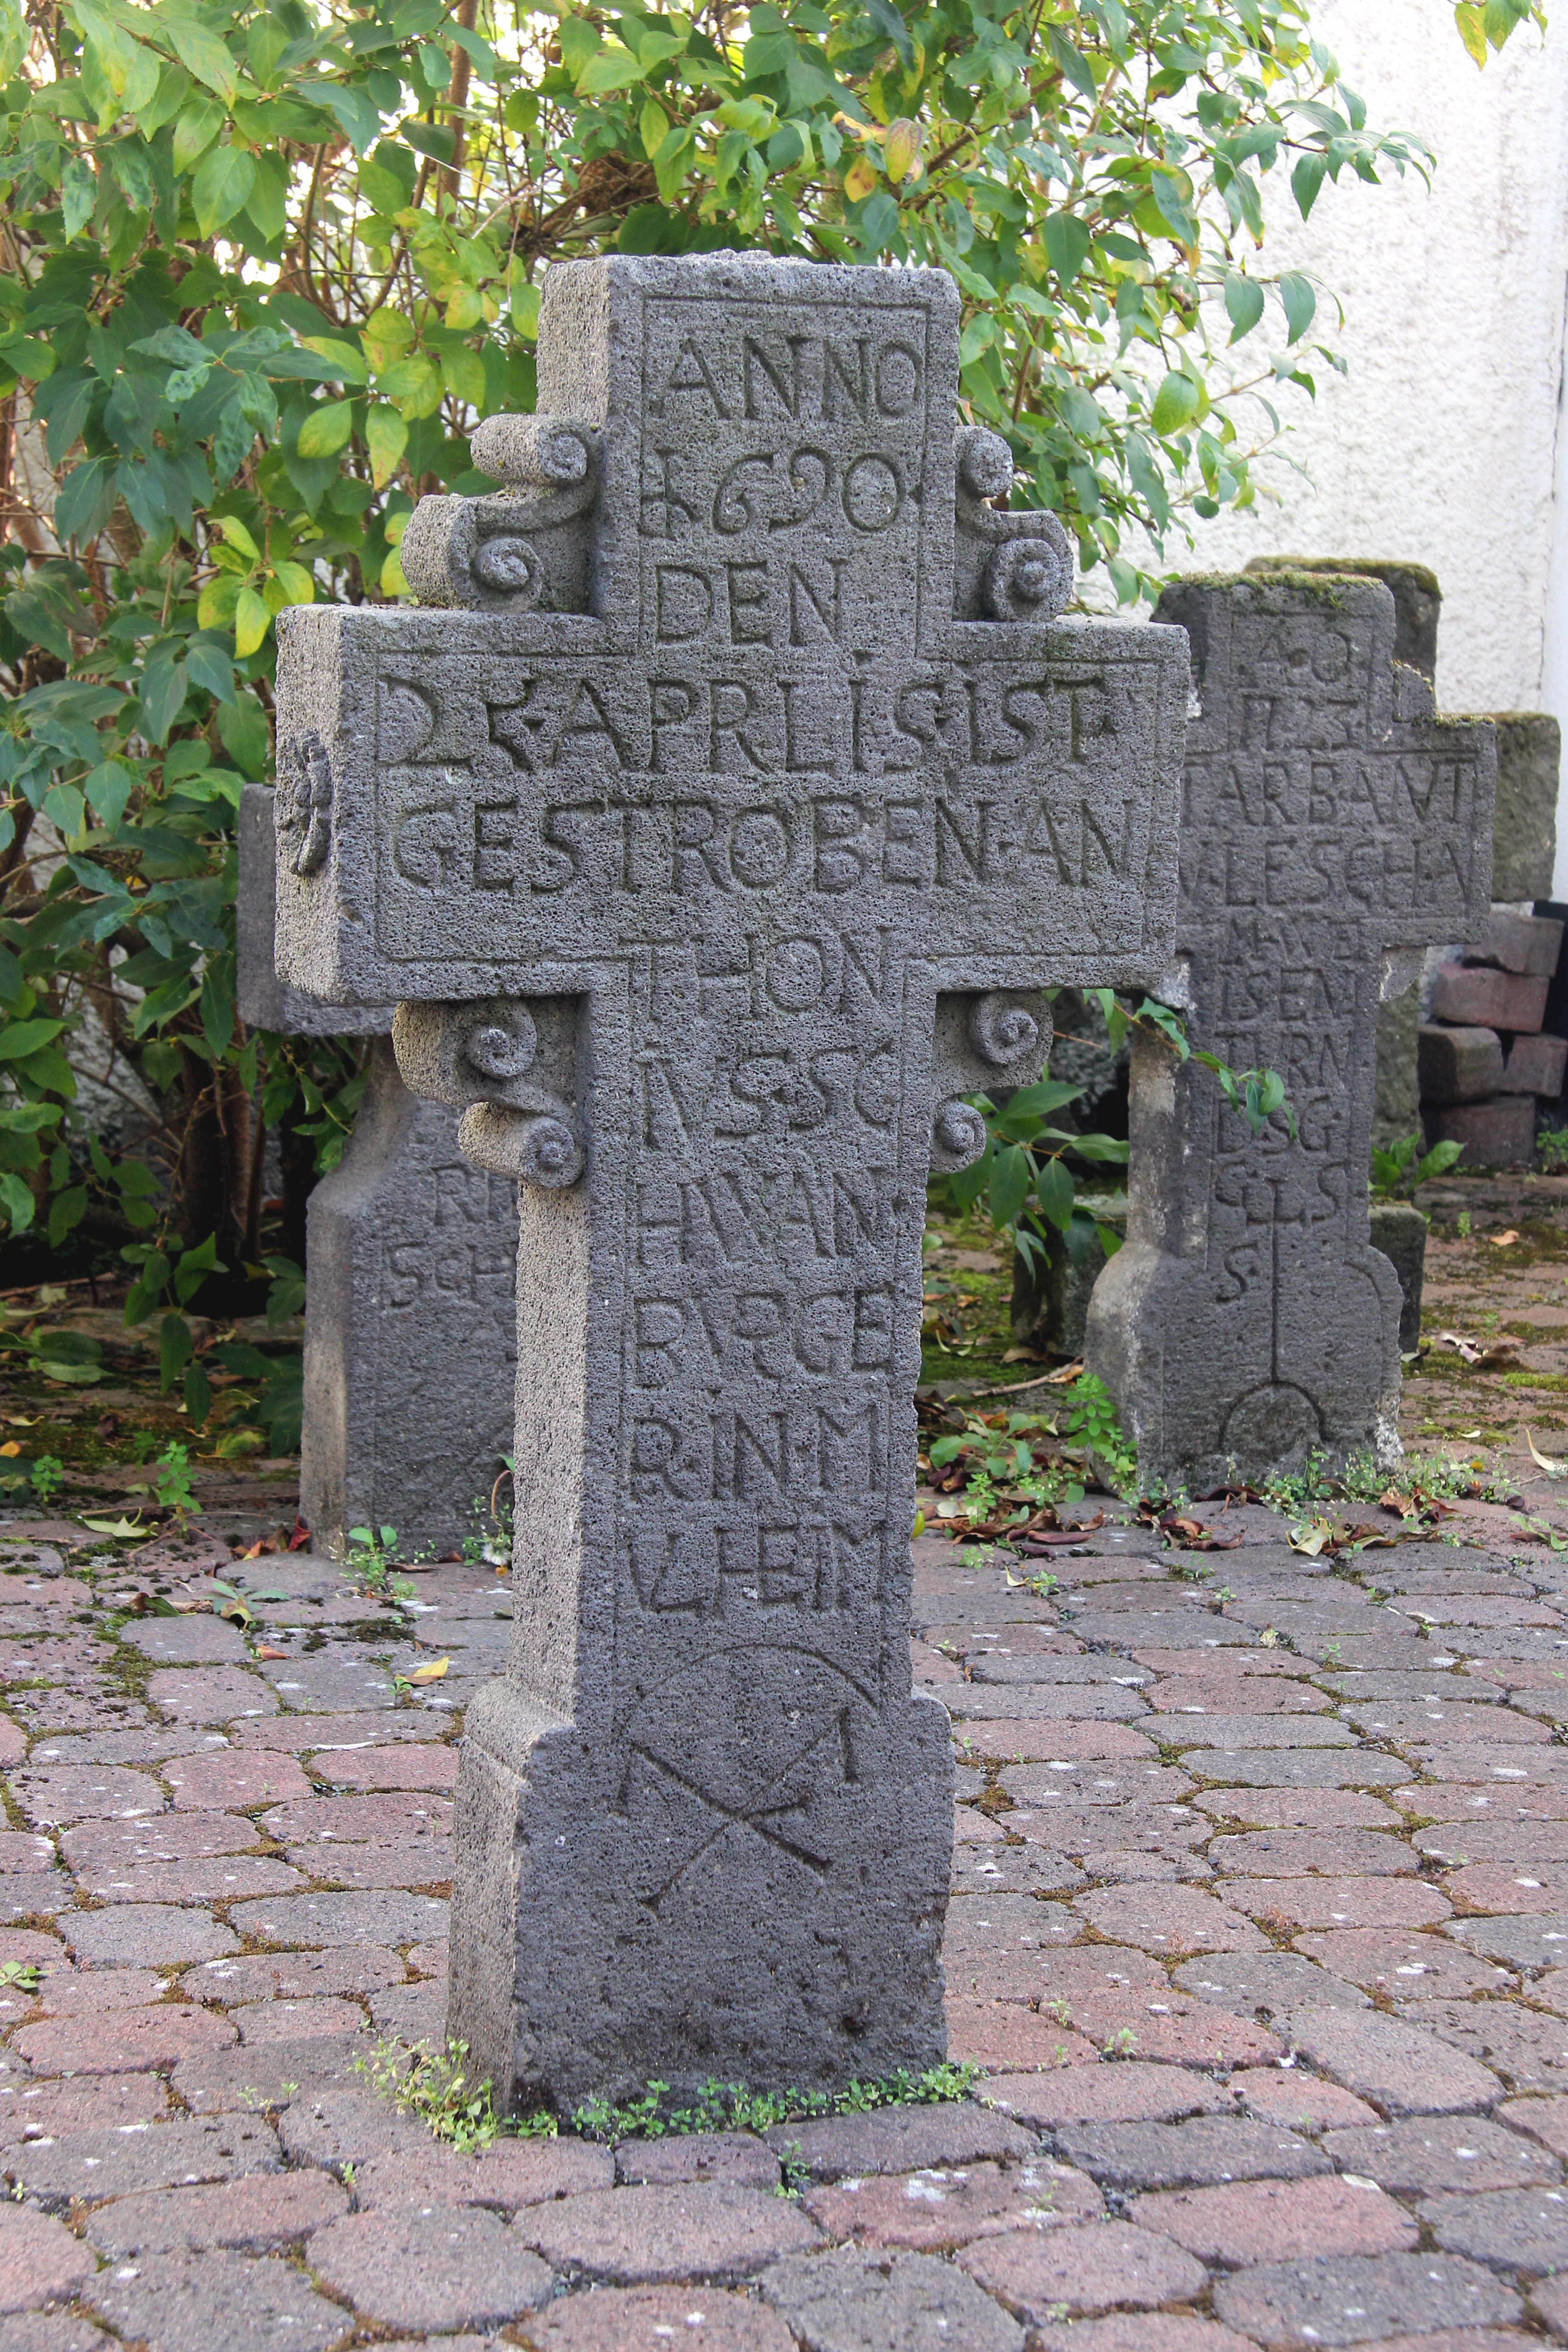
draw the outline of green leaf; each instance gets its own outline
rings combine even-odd
[[[8,1220],[11,1232],[14,1235],[25,1230],[33,1223],[36,1204],[31,1191],[19,1176],[9,1172],[0,1172],[0,1203]]]
[[[1226,308],[1232,323],[1231,343],[1239,341],[1256,326],[1264,314],[1265,299],[1262,289],[1252,280],[1236,270],[1226,276],[1224,292]]]
[[[175,126],[173,147],[173,162],[176,175],[184,176],[212,144],[221,131],[225,120],[224,109],[214,99],[198,96],[182,110]]]
[[[998,1148],[994,1154],[989,1192],[990,1212],[994,1224],[1000,1228],[1014,1224],[1029,1190],[1032,1169],[1029,1155],[1017,1144],[1006,1144]]]
[[[1065,1235],[1071,1223],[1074,1199],[1074,1187],[1070,1174],[1060,1158],[1045,1162],[1036,1181],[1036,1196],[1042,1214]]]
[[[1288,342],[1296,343],[1310,326],[1317,306],[1316,293],[1310,281],[1300,273],[1289,273],[1279,279],[1279,292],[1285,310],[1289,331]]]
[[[607,44],[589,58],[575,84],[578,94],[584,97],[604,94],[627,87],[644,78],[645,68],[637,57],[617,44]]]
[[[1058,213],[1048,216],[1042,225],[1042,235],[1050,268],[1061,286],[1070,285],[1079,273],[1088,258],[1091,248],[1090,232],[1083,222],[1071,214]]]
[[[160,33],[166,38],[185,68],[197,80],[215,91],[227,106],[232,106],[237,89],[237,71],[228,51],[217,37],[194,17],[184,16],[163,0],[153,19]]]
[[[1176,369],[1166,373],[1158,390],[1150,416],[1151,429],[1163,438],[1174,434],[1195,416],[1200,404],[1198,390],[1188,376]]]
[[[59,488],[55,509],[55,529],[62,541],[75,540],[85,548],[90,544],[108,523],[116,503],[116,467],[113,459],[95,457],[75,467]]]
[[[73,155],[66,162],[61,176],[62,210],[67,241],[72,240],[91,219],[97,203],[98,183],[91,165],[80,155]]]
[[[61,1020],[37,1018],[10,1024],[0,1029],[0,1062],[9,1062],[24,1059],[61,1034],[67,1024]]]
[[[204,239],[214,235],[247,205],[256,181],[257,168],[253,156],[229,145],[212,148],[197,168],[191,193],[198,227]]]
[[[298,444],[300,457],[309,459],[326,458],[336,455],[349,441],[353,428],[353,401],[345,399],[333,402],[321,403],[312,406],[300,427]]]
[[[159,1344],[161,1391],[166,1394],[194,1354],[194,1343],[190,1327],[182,1314],[169,1313],[164,1316],[160,1327]]]
[[[300,95],[331,111],[358,156],[367,153],[381,134],[380,111],[363,85],[347,85],[324,80],[300,84]]]
[[[1327,171],[1327,159],[1321,152],[1310,152],[1300,157],[1291,173],[1291,185],[1302,220],[1309,216]]]

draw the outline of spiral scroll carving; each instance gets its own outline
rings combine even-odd
[[[984,1120],[980,1111],[960,1097],[942,1103],[936,1114],[934,1123],[935,1139],[943,1152],[952,1156],[955,1168],[968,1167],[980,1158],[985,1147],[986,1130]]]
[[[1031,520],[1031,535],[1007,540],[994,549],[985,567],[982,593],[985,609],[994,620],[1047,622],[1063,611],[1071,590],[1071,563],[1065,535],[1054,517],[1043,514]]]
[[[1034,1015],[1024,1004],[1004,995],[989,994],[976,1001],[969,1021],[969,1035],[977,1052],[990,1064],[1003,1068],[1026,1055],[1039,1041],[1039,1025]]]
[[[505,593],[516,604],[525,606],[537,603],[544,577],[538,555],[527,541],[515,535],[500,535],[481,541],[471,560],[474,577],[485,587],[497,593]]]
[[[510,1008],[506,1024],[489,1023],[476,1028],[464,1042],[464,1058],[479,1076],[503,1082],[519,1077],[531,1066],[538,1047],[534,1024],[521,1003]]]

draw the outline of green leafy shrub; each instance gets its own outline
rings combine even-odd
[[[1308,215],[1323,180],[1425,167],[1416,142],[1373,130],[1297,0],[787,0],[747,14],[435,0],[68,0],[30,17],[0,0],[0,191],[8,266],[0,286],[0,471],[9,530],[0,562],[0,1213],[12,1233],[136,1252],[138,1312],[163,1315],[163,1367],[201,1423],[203,1369],[171,1329],[193,1309],[180,1273],[201,1274],[203,1304],[260,1275],[264,1126],[282,1142],[285,1259],[301,1263],[303,1191],[342,1152],[365,1079],[361,1045],[248,1033],[235,1005],[235,824],[244,782],[270,774],[275,620],[290,604],[394,600],[405,592],[397,549],[418,495],[479,488],[465,436],[480,414],[532,407],[539,274],[563,256],[756,245],[817,258],[940,263],[963,289],[963,401],[1013,444],[1018,500],[1054,508],[1120,601],[1149,593],[1128,533],[1168,537],[1257,495],[1257,460],[1277,437],[1280,386],[1313,390],[1319,297],[1308,273],[1268,266],[1263,184],[1274,174]]]

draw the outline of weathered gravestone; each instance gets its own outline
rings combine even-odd
[[[464,1148],[521,1179],[514,1644],[507,1674],[470,1705],[458,1785],[449,2022],[506,2102],[721,2078],[826,2084],[932,2061],[944,2050],[939,1950],[949,1875],[952,1784],[944,1714],[911,1693],[907,1636],[924,1190],[928,1169],[965,1165],[984,1139],[965,1094],[1037,1075],[1047,1041],[1041,983],[1154,981],[1168,961],[1186,656],[1179,632],[1049,622],[1070,585],[1065,539],[1050,517],[995,511],[1012,466],[995,436],[955,432],[957,297],[945,274],[712,257],[581,262],[547,274],[540,321],[540,416],[492,419],[473,436],[476,461],[512,485],[491,499],[426,501],[402,544],[409,581],[467,611],[303,610],[287,619],[279,677],[281,756],[300,782],[278,871],[280,967],[323,997],[398,999],[397,1050],[409,1083],[464,1104]],[[320,859],[295,850],[321,819]]]
[[[1380,583],[1295,580],[1192,579],[1164,593],[1156,617],[1185,625],[1191,638],[1196,713],[1187,730],[1178,929],[1192,1040],[1237,1068],[1267,1065],[1283,1073],[1300,1130],[1293,1140],[1281,1116],[1257,1138],[1205,1072],[1142,1039],[1133,1053],[1128,1240],[1098,1280],[1089,1316],[1085,1360],[1113,1390],[1144,1475],[1194,1490],[1369,1449],[1384,1464],[1397,1460],[1400,1290],[1393,1267],[1369,1240],[1367,1172],[1379,998],[1413,982],[1425,944],[1472,932],[1488,916],[1496,760],[1490,726],[1436,721],[1430,689],[1415,671],[1393,666],[1394,602]]]
[[[342,1160],[311,1190],[309,1203],[300,1511],[318,1547],[342,1559],[351,1527],[395,1528],[401,1551],[445,1555],[475,1531],[472,1503],[486,1503],[512,1443],[516,1347],[514,1280],[517,1222],[514,1188],[502,1177],[472,1167],[457,1146],[458,1114],[447,1105],[418,1100],[401,1080],[390,1039],[392,1006],[328,1007],[279,980],[274,965],[275,795],[267,786],[245,787],[238,826],[237,956],[239,1012],[250,1025],[290,1035],[371,1034],[368,1082]]]

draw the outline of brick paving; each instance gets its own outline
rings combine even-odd
[[[184,1601],[184,1578],[0,1527],[0,2352],[413,2347],[634,2352],[678,2342],[751,2352],[1194,2352],[1376,2345],[1384,2352],[1515,2352],[1568,2336],[1568,1562],[1538,1535],[1555,1501],[1538,1487],[1521,1514],[1468,1506],[1421,1539],[1315,1560],[1289,1549],[1287,1521],[1258,1506],[1199,1507],[1245,1540],[1220,1554],[1181,1553],[1116,1509],[1030,1586],[1037,1562],[916,1540],[914,1673],[954,1719],[958,1829],[946,1951],[952,2054],[982,2069],[971,2101],[604,2147],[566,2132],[457,2155],[372,2090],[353,2064],[381,2036],[440,2037],[453,1773],[465,1698],[505,1654],[505,1581],[458,1564],[420,1573],[411,1611],[349,1591],[332,1564],[300,1554],[229,1567],[275,1592],[247,1629],[205,1614],[126,1616],[113,1597],[136,1585]],[[414,1665],[448,1657],[439,1683],[413,1685]]]

